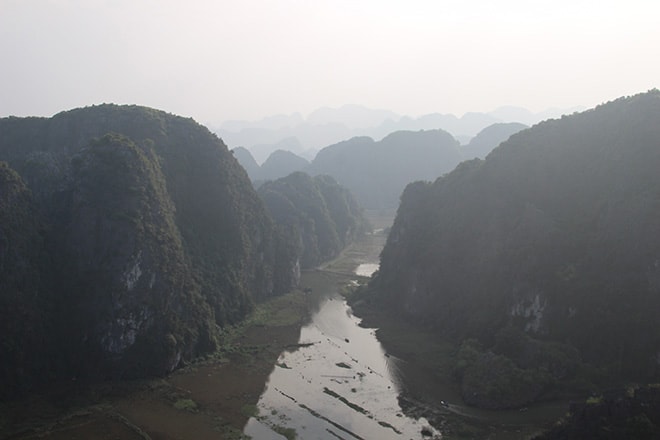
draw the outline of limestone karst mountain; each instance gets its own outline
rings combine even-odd
[[[243,318],[256,301],[288,290],[295,282],[294,261],[278,254],[280,235],[244,171],[222,141],[194,121],[144,107],[104,105],[63,112],[49,118],[0,118],[0,159],[8,164],[2,166],[1,215],[8,220],[0,225],[0,258],[3,277],[1,323],[20,322],[1,345],[3,363],[25,374],[20,378],[3,369],[2,390],[10,393],[65,374],[71,377],[120,377],[167,373],[185,360],[215,348],[218,329]],[[17,331],[26,326],[32,328],[27,334]],[[31,326],[37,315],[40,326]]]
[[[406,187],[391,233],[381,256],[380,270],[371,284],[375,300],[458,341],[465,340],[457,369],[466,402],[485,407],[515,407],[533,401],[559,381],[570,380],[578,365],[587,365],[581,380],[609,383],[620,381],[657,381],[660,377],[660,327],[657,320],[660,304],[660,91],[655,91],[620,99],[585,112],[544,122],[513,135],[483,160],[467,161],[433,183],[416,182]]]

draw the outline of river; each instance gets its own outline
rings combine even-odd
[[[352,265],[326,266],[321,270],[305,272],[300,285],[312,289],[307,298],[311,319],[300,329],[299,348],[282,352],[257,403],[258,415],[250,417],[243,432],[255,439],[274,439],[291,438],[306,439],[418,439],[441,438],[485,438],[507,440],[528,438],[542,426],[558,418],[565,411],[566,401],[535,406],[527,411],[485,411],[463,406],[456,390],[435,381],[432,375],[412,363],[402,361],[387,353],[377,338],[375,329],[363,328],[339,292],[342,287],[360,277],[369,276],[378,269],[378,255],[385,237],[376,233],[367,244],[353,248]],[[399,405],[399,396],[413,389],[422,389],[434,403],[432,412],[459,421],[453,424],[464,430],[463,434],[438,432],[424,417],[410,417]],[[351,267],[355,276],[348,276],[346,267]],[[445,404],[444,399],[450,399],[452,404]]]
[[[240,438],[241,432],[256,440],[291,438],[304,439],[452,439],[523,440],[566,411],[567,402],[532,406],[528,411],[486,411],[464,406],[450,378],[441,378],[418,360],[435,351],[434,339],[426,339],[415,330],[401,329],[387,320],[388,338],[379,333],[391,351],[387,353],[377,338],[376,330],[362,327],[340,294],[343,288],[365,278],[378,268],[378,256],[385,240],[385,231],[378,229],[376,233],[345,251],[341,257],[319,270],[304,272],[301,285],[312,290],[300,303],[300,292],[295,303],[285,298],[273,311],[295,309],[293,317],[308,316],[304,324],[251,324],[230,339],[230,354],[193,363],[165,377],[146,382],[97,384],[85,391],[73,389],[71,383],[63,384],[66,393],[57,386],[42,396],[34,396],[5,407],[0,422],[0,438],[5,428],[16,439],[50,438],[54,439],[91,438],[161,439],[190,438],[201,440],[223,438]],[[403,336],[403,352],[391,339],[392,330]],[[396,358],[392,353],[398,353],[404,360]]]
[[[273,431],[295,430],[299,438],[312,439],[344,438],[371,439],[403,438],[407,439],[426,438],[438,434],[424,418],[416,420],[405,415],[397,402],[400,391],[397,360],[387,355],[376,338],[374,330],[359,327],[360,319],[355,317],[337,290],[342,277],[321,271],[305,273],[303,284],[312,288],[309,300],[314,311],[310,322],[301,329],[300,348],[282,353],[258,403],[259,417],[250,418],[244,432],[257,439],[286,438]]]

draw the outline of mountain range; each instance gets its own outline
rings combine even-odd
[[[378,141],[393,132],[402,130],[411,131],[442,129],[450,133],[463,144],[468,143],[470,139],[487,126],[497,123],[517,122],[530,126],[547,119],[560,117],[564,114],[569,114],[584,108],[558,109],[550,109],[536,113],[520,107],[509,106],[501,107],[491,112],[469,112],[459,117],[452,114],[433,113],[417,117],[403,116],[387,110],[376,110],[357,105],[346,105],[339,108],[322,108],[313,112],[305,119],[300,113],[273,116],[257,121],[230,121],[209,124],[213,131],[221,137],[230,148],[243,147],[249,150],[258,163],[262,163],[270,153],[278,149],[285,149],[311,160],[318,149],[355,137],[368,136]]]
[[[419,180],[434,180],[437,176],[450,171],[462,160],[478,157],[483,157],[512,134],[526,128],[522,123],[498,123],[485,128],[468,145],[462,146],[448,132],[440,130],[399,131],[390,134],[378,142],[368,137],[356,137],[325,147],[317,153],[311,163],[289,151],[275,150],[260,167],[246,148],[238,147],[232,150],[257,187],[264,181],[286,176],[295,171],[303,171],[312,175],[329,175],[351,192],[362,206],[368,209],[382,209],[394,211],[398,205],[400,195],[407,184]]]
[[[0,395],[2,399],[36,389],[49,382],[163,375],[195,357],[218,349],[223,329],[244,319],[257,302],[288,291],[298,284],[301,253],[291,252],[293,241],[275,221],[237,160],[220,139],[195,121],[142,106],[101,105],[61,112],[51,118],[0,118],[0,360]],[[331,250],[314,259],[315,263],[336,254],[357,230],[346,218],[360,212],[346,212],[351,203],[347,191],[331,181],[317,179],[325,221],[323,230],[312,222],[304,237],[310,242],[323,240],[316,232],[338,237]],[[289,198],[291,211],[304,213],[311,202],[302,197]]]

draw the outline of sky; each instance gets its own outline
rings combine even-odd
[[[460,115],[469,111],[490,111],[502,105],[520,106],[536,112],[551,108],[589,107],[620,97],[660,87],[660,3],[656,0],[312,0],[0,0],[0,116],[50,116],[62,110],[102,103],[140,104],[193,118],[202,123],[217,123],[227,120],[255,120],[271,115],[299,112],[306,115],[318,108],[357,104],[414,116],[437,112]]]

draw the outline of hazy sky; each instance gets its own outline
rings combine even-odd
[[[321,106],[338,107],[349,102],[415,116],[433,112],[462,114],[467,111],[489,111],[501,105],[518,105],[537,111],[552,107],[588,106],[660,86],[660,1],[651,0],[271,0],[0,0],[0,116],[50,115],[66,109],[105,102],[142,104],[193,118],[205,124],[230,119],[255,119],[274,114],[300,112],[304,115]]]

